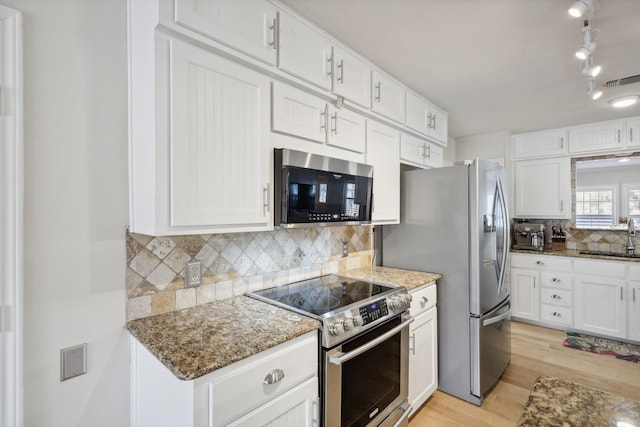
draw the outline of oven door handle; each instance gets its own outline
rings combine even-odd
[[[340,365],[349,360],[360,355],[386,340],[408,326],[408,325],[414,321],[414,317],[408,316],[406,320],[396,327],[386,332],[375,339],[363,345],[348,353],[337,352],[335,356],[329,356],[329,362],[336,365]]]

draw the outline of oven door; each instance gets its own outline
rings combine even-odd
[[[323,391],[324,405],[324,426],[329,427],[394,426],[406,425],[411,405],[407,404],[408,389],[408,351],[409,325],[414,319],[407,314],[399,315],[384,323],[331,349],[323,349],[324,377]]]

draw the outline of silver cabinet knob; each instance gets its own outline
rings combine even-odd
[[[425,296],[423,296],[421,300],[421,303],[424,305],[426,305],[429,301],[427,297]]]
[[[266,375],[263,381],[263,384],[268,385],[274,384],[280,381],[285,377],[285,372],[281,369],[274,369]]]

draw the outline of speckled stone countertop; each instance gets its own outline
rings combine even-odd
[[[621,396],[553,377],[544,376],[537,379],[528,401],[517,427],[550,426],[579,426],[583,427],[626,426],[640,426],[640,402],[625,398]]]
[[[190,308],[131,321],[127,323],[128,330],[168,368],[180,379],[189,380],[199,377],[292,339],[313,330],[321,328],[320,322],[313,319],[246,296],[238,296],[232,298]]]
[[[619,261],[636,262],[640,262],[640,255],[628,256],[613,256],[594,253],[581,253],[577,250],[562,250],[558,251],[556,250],[546,249],[543,251],[535,251],[519,249],[511,249],[511,253],[518,253],[536,255],[546,255],[581,258],[600,259]]]
[[[437,280],[441,278],[442,274],[413,271],[386,267],[372,266],[349,271],[341,275],[362,280],[366,280],[383,284],[402,286],[406,287],[410,291],[426,284]]]

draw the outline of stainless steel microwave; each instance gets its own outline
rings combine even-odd
[[[371,220],[371,208],[373,181],[373,166],[287,149],[274,149],[274,173],[275,213],[274,224],[286,227],[301,227],[311,225],[336,225],[369,224]]]

